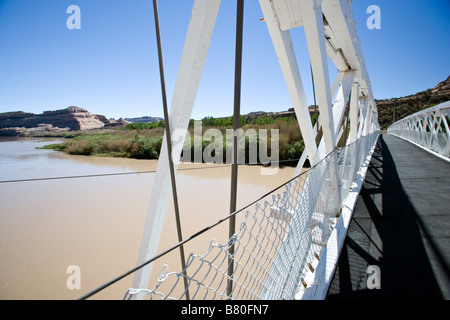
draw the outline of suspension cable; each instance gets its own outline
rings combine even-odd
[[[156,36],[157,41],[160,75],[162,96],[166,131],[166,145],[168,150],[168,154],[170,171],[172,191],[175,213],[177,232],[179,242],[183,242],[179,209],[177,191],[174,166],[172,154],[172,146],[170,122],[167,105],[163,60],[159,20],[157,0],[153,0],[153,4]],[[186,293],[186,299],[189,300],[189,293],[187,279],[185,272],[185,261],[184,248],[181,244],[180,249],[180,255],[181,263],[185,277],[183,277]]]
[[[277,191],[282,188],[286,185],[295,180],[301,176],[307,174],[313,167],[308,169],[279,186],[261,196],[257,199],[238,210],[219,220],[213,224],[200,230],[189,237],[178,243],[174,245],[168,249],[158,254],[152,258],[142,263],[118,276],[79,298],[78,300],[84,300],[105,289],[115,283],[160,258],[166,255],[179,247],[210,230],[220,224],[226,221],[260,201],[269,195]],[[330,155],[328,155],[314,166],[316,166],[326,159]]]
[[[335,152],[339,149],[337,147],[334,151],[328,154],[321,160],[318,163],[279,186],[261,196],[257,199],[238,210],[217,221],[217,222],[201,230],[182,241],[174,245],[173,246],[150,259],[127,271],[97,288],[79,298],[79,300],[84,300],[105,289],[108,287],[149,264],[162,257],[188,242],[201,235],[220,224],[235,216],[263,199],[271,194],[275,192],[297,179],[301,176],[307,174],[315,167],[316,167],[323,162]]]
[[[233,128],[235,133],[240,127],[240,110],[241,88],[242,60],[243,30],[244,0],[237,0],[237,7],[236,30],[235,76],[234,103]],[[234,135],[233,144],[233,161],[231,179],[230,212],[231,213],[236,212],[238,169],[238,137]],[[229,247],[229,264],[228,275],[229,277],[227,291],[228,296],[231,298],[233,282],[232,280],[234,271],[234,263],[232,258],[234,255],[234,244]],[[229,227],[229,235],[230,239],[234,235],[236,220],[234,215],[230,218]]]

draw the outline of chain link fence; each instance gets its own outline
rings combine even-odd
[[[243,219],[237,232],[224,245],[211,240],[208,250],[202,254],[192,253],[188,256],[185,269],[180,271],[170,271],[169,265],[164,265],[156,283],[150,284],[149,288],[131,288],[126,292],[124,299],[140,298],[177,300],[185,298],[188,290],[190,299],[232,299],[237,300],[268,299],[287,300],[294,299],[298,292],[307,286],[308,274],[314,273],[316,265],[340,214],[340,208],[359,170],[378,137],[378,132],[374,132],[345,147],[338,148],[315,166],[260,199],[247,209],[235,212],[236,215],[243,215]],[[234,266],[231,277],[228,274],[231,260]],[[184,287],[184,279],[187,279],[188,286]],[[233,245],[234,253],[230,255],[230,249]]]

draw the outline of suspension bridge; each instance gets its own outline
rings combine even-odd
[[[220,5],[221,0],[195,0],[170,108],[167,105],[157,3],[153,0],[160,67],[161,83],[166,129],[153,187],[139,255],[136,267],[82,297],[86,299],[131,274],[134,278],[133,285],[124,295],[124,299],[236,299],[274,299],[279,300],[340,298],[366,285],[368,266],[380,267],[382,290],[370,292],[384,292],[385,283],[396,283],[399,270],[410,270],[407,275],[424,282],[422,288],[431,292],[449,292],[448,261],[450,255],[446,230],[448,226],[447,194],[449,183],[449,104],[437,105],[433,110],[395,124],[381,138],[376,105],[352,13],[350,0],[258,0],[289,92],[306,148],[290,181],[240,209],[236,208],[238,162],[238,137],[234,138],[230,207],[230,215],[187,238],[182,238],[182,222],[177,201],[176,172],[184,141],[175,141],[170,137],[175,130],[187,130],[202,72]],[[237,0],[234,130],[239,130],[240,108],[240,87],[244,1]],[[179,243],[163,252],[156,252],[168,206],[172,199],[175,210]],[[225,223],[229,225],[229,240],[224,244],[210,238],[203,251],[184,254],[184,244]],[[299,64],[310,64],[319,112],[318,122],[312,123],[299,69]],[[309,61],[298,61],[290,31],[296,28],[303,28],[309,52]],[[182,268],[178,271],[165,264],[161,270],[153,269],[154,262],[173,251],[179,251]],[[413,280],[402,277],[399,286],[406,285],[399,292],[396,286],[389,294],[401,296]],[[336,78],[330,85],[328,59],[339,69]],[[433,283],[424,280],[421,275],[439,274]],[[151,272],[160,274],[155,283],[150,282]],[[359,254],[356,267],[348,258]],[[301,173],[307,159],[312,166]],[[432,151],[426,152],[413,144]]]

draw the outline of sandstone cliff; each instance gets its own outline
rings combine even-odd
[[[116,120],[107,118],[101,115],[95,115],[82,108],[72,106],[65,109],[50,111],[46,111],[41,114],[26,113],[21,111],[15,112],[0,113],[0,135],[24,135],[38,131],[39,132],[45,131],[52,132],[75,130],[86,130],[125,125],[129,122],[122,119]]]

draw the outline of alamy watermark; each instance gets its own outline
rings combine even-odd
[[[81,29],[81,10],[79,6],[75,5],[71,5],[67,8],[66,13],[71,15],[66,19],[66,25],[69,30],[77,29],[77,30]],[[371,5],[367,8],[366,13],[370,15],[366,22],[367,28],[371,30],[376,29],[381,29],[381,10],[379,6],[375,5]]]
[[[214,128],[203,130],[202,121],[194,121],[193,136],[188,130],[182,129],[177,129],[172,132],[172,142],[173,146],[174,163],[185,162],[216,164],[234,164],[234,152],[233,143],[237,143],[237,164],[256,164],[263,165],[260,170],[261,175],[273,175],[278,172],[279,162],[279,152],[280,148],[279,139],[279,129],[270,129],[254,129],[250,128],[246,130],[240,129],[236,130],[230,129],[221,130]],[[179,160],[174,156],[182,154]]]
[[[367,14],[371,14],[367,20],[366,23],[367,28],[371,30],[376,29],[381,29],[381,10],[379,6],[375,5],[371,5],[367,8],[366,12]]]
[[[66,23],[66,25],[69,30],[77,29],[81,29],[81,10],[79,6],[75,5],[71,5],[67,8],[66,13],[68,14],[72,14],[67,18]]]
[[[66,279],[66,285],[69,290],[80,289],[81,289],[81,270],[79,266],[77,265],[71,265],[67,267],[66,272],[66,273],[71,275]]]
[[[366,283],[366,287],[370,290],[375,289],[381,289],[381,274],[380,267],[376,265],[369,265],[366,272],[368,275]]]

